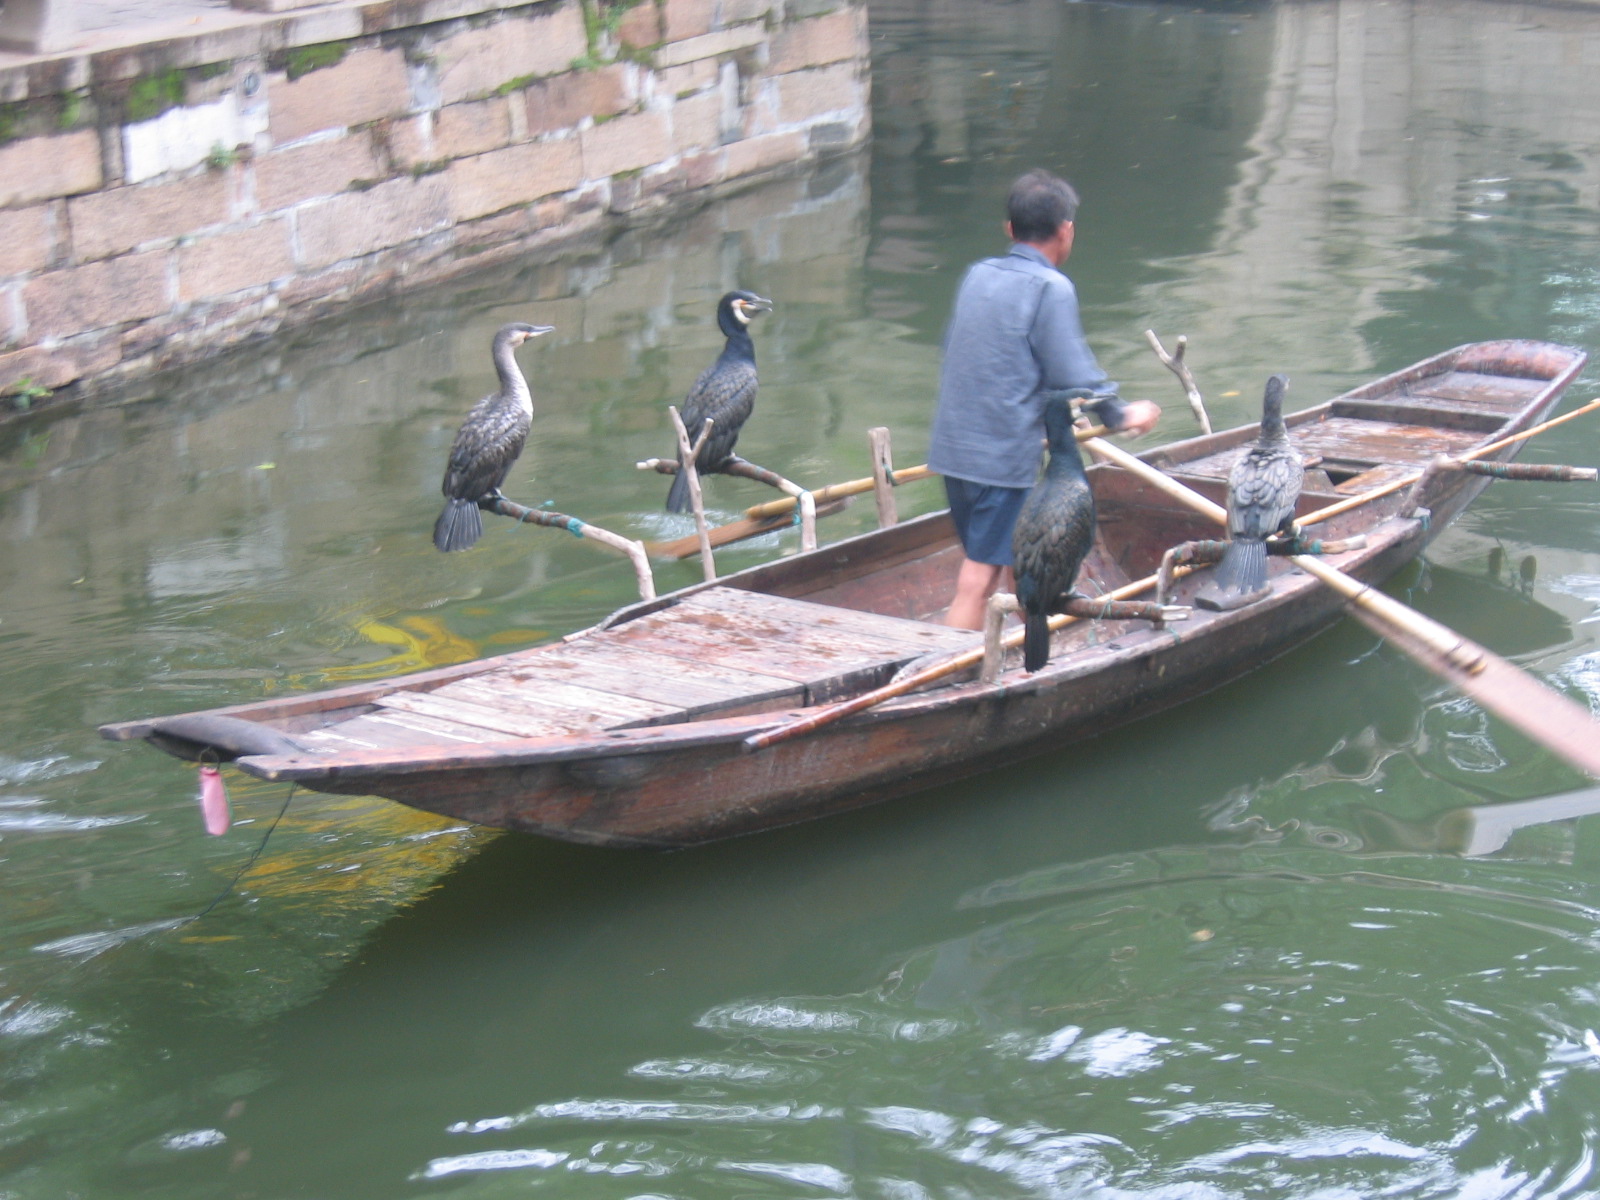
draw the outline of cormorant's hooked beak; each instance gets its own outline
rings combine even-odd
[[[748,324],[752,317],[759,314],[772,311],[773,305],[771,300],[758,297],[753,300],[737,299],[732,302],[735,314],[743,324]]]
[[[555,326],[542,325],[534,326],[530,325],[520,331],[519,344],[555,330]]]

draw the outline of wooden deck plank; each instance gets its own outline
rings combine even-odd
[[[1327,464],[1362,463],[1372,466],[1390,463],[1425,464],[1437,455],[1457,453],[1479,442],[1482,436],[1474,432],[1342,417],[1331,417],[1325,421],[1300,426],[1290,432],[1294,443],[1303,453],[1323,455]]]
[[[503,735],[425,715],[395,710],[387,710],[358,717],[348,723],[350,730],[349,736],[360,738],[370,729],[410,731],[410,745],[436,744],[442,741],[451,742],[478,743],[503,740]]]
[[[687,598],[674,609],[680,622],[690,622],[731,637],[751,638],[809,651],[835,661],[846,662],[884,660],[927,652],[925,645],[884,637],[839,623],[821,625],[800,614],[798,620],[788,613],[757,602],[741,606],[705,600],[703,593]]]
[[[586,687],[552,678],[542,672],[532,673],[525,665],[502,672],[494,672],[436,692],[446,698],[458,697],[470,703],[484,704],[492,696],[516,696],[528,713],[546,712],[554,719],[564,719],[575,715],[584,719],[589,726],[633,722],[646,722],[681,711],[681,705],[639,699]]]
[[[813,686],[869,668],[906,660],[910,655],[863,654],[858,650],[846,652],[838,648],[823,651],[770,638],[759,638],[733,628],[712,628],[690,621],[665,622],[659,614],[621,627],[610,634],[623,642],[683,660],[690,671],[703,662],[754,671]]]
[[[401,692],[377,700],[380,706],[442,719],[514,737],[544,737],[573,732],[582,723],[576,722],[563,723],[526,716],[507,710],[505,706],[470,703],[460,698],[441,696],[437,693],[407,693]]]
[[[722,708],[728,704],[799,699],[804,690],[791,680],[702,663],[687,672],[681,659],[618,645],[604,638],[595,638],[554,650],[531,662],[552,678],[619,695],[669,704],[679,704],[690,714]]]
[[[731,612],[766,615],[797,624],[812,624],[825,631],[846,630],[915,650],[918,654],[942,651],[956,652],[970,648],[974,639],[972,633],[926,622],[722,586],[697,593],[692,599],[696,604]]]

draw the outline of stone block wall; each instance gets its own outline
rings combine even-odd
[[[179,363],[342,305],[625,224],[662,219],[711,196],[862,144],[869,132],[865,0],[413,0],[327,4],[301,14],[234,13],[223,29],[76,55],[0,55],[0,389],[2,414],[62,386],[97,387]]]

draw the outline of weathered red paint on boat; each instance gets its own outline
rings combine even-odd
[[[1230,613],[1203,613],[1161,632],[1139,623],[1085,645],[1082,624],[1058,636],[1052,664],[1034,676],[1008,670],[994,686],[965,683],[911,695],[753,755],[742,752],[741,739],[797,709],[706,715],[550,736],[287,756],[243,755],[240,769],[328,792],[377,795],[473,822],[594,844],[675,847],[766,829],[870,804],[1047,750],[1191,699],[1291,649],[1337,619],[1340,598],[1276,558],[1270,599]],[[1581,351],[1547,344],[1512,341],[1462,346],[1287,419],[1302,441],[1363,419],[1398,423],[1362,430],[1364,459],[1335,438],[1307,477],[1302,515],[1343,497],[1331,490],[1339,463],[1372,461],[1373,446],[1386,446],[1396,460],[1418,467],[1445,447],[1457,452],[1528,428],[1543,418],[1586,360]],[[724,578],[718,588],[814,601],[842,615],[862,611],[918,619],[942,605],[960,555],[946,514],[936,514]],[[1215,535],[1215,528],[1111,466],[1090,469],[1101,513],[1100,540],[1085,572],[1103,578],[1149,575],[1168,545]],[[1438,476],[1424,500],[1428,520],[1399,517],[1404,489],[1320,525],[1316,536],[1331,539],[1364,532],[1368,546],[1328,560],[1358,579],[1378,584],[1412,558],[1489,483],[1487,477],[1456,472]],[[290,736],[339,727],[406,691],[419,696],[515,664],[522,678],[539,674],[541,656],[557,645],[336,691],[219,709],[210,714],[261,723]],[[1143,456],[1181,474],[1254,439],[1253,425],[1179,443]],[[704,584],[623,610],[579,637],[605,638],[707,591]],[[105,727],[108,738],[145,737],[186,758],[200,750],[150,720]],[[1490,379],[1442,401],[1415,388],[1468,374]],[[1225,474],[1214,462],[1186,482],[1220,502]],[[1179,603],[1201,585],[1204,573],[1178,584]],[[868,686],[871,670],[848,675],[850,691]],[[1391,468],[1381,459],[1364,473],[1375,483]],[[1512,459],[1515,445],[1491,457]]]

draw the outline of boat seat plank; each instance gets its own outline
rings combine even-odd
[[[752,702],[799,701],[804,689],[791,680],[702,663],[687,672],[681,659],[618,645],[599,636],[573,645],[554,648],[532,661],[548,677],[623,696],[679,705],[688,715]]]
[[[542,737],[574,732],[585,726],[592,726],[593,722],[574,720],[563,722],[531,717],[510,711],[503,705],[490,706],[468,702],[460,698],[440,696],[437,692],[427,693],[396,692],[377,700],[382,707],[448,720],[457,723],[516,737]]]
[[[1400,390],[1400,395],[1417,399],[1435,399],[1503,414],[1519,410],[1542,389],[1548,386],[1549,381],[1454,371],[1412,382]]]
[[[433,694],[447,699],[460,698],[470,703],[491,704],[496,696],[514,697],[525,712],[558,720],[580,719],[589,727],[627,722],[647,722],[681,711],[681,705],[634,698],[555,679],[542,672],[534,673],[524,665],[502,671],[493,672],[437,690]]]
[[[926,622],[729,587],[719,587],[697,593],[692,599],[697,605],[734,613],[767,617],[795,624],[810,624],[824,631],[844,630],[915,650],[920,654],[938,651],[958,652],[970,648],[974,641],[973,633]]]

